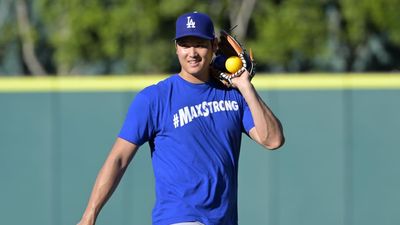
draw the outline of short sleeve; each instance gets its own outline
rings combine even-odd
[[[147,96],[139,92],[135,97],[130,106],[124,122],[122,127],[118,136],[121,138],[126,140],[139,146],[143,144],[151,138],[154,129],[153,125],[153,121],[151,115],[151,108],[150,101]]]
[[[250,109],[245,101],[244,101],[243,105],[244,103],[243,110],[244,108],[243,114],[242,123],[246,133],[249,134],[250,129],[254,127],[254,122]]]

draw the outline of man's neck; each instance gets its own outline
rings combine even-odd
[[[185,80],[191,83],[195,83],[196,84],[201,83],[205,83],[209,81],[209,73],[207,73],[196,75],[190,74],[186,72],[182,71],[179,74],[180,77]]]

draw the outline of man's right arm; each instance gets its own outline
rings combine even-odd
[[[78,225],[94,225],[97,217],[100,211],[104,205],[110,197],[118,185],[127,167],[134,156],[138,149],[138,146],[118,137],[108,156],[100,171],[99,172],[94,185],[85,211]]]

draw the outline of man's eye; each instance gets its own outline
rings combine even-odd
[[[195,43],[178,43],[178,45],[184,48],[188,48],[192,47],[197,48],[207,48],[207,44]]]
[[[198,44],[197,43],[196,48],[207,48],[207,45],[205,44]]]
[[[184,43],[178,43],[178,45],[184,48],[188,48],[190,46],[188,44]]]

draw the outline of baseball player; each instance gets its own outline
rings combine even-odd
[[[230,85],[226,85],[210,72],[210,65],[218,47],[218,40],[215,35],[213,23],[209,16],[202,13],[195,12],[181,15],[177,18],[176,27],[175,45],[177,57],[181,66],[180,72],[171,76],[160,82],[144,89],[137,94],[132,102],[118,137],[98,175],[85,211],[78,225],[94,225],[101,209],[116,188],[128,165],[140,146],[147,142],[149,143],[155,177],[155,186],[156,200],[152,215],[152,225],[201,225],[238,225],[237,203],[238,181],[238,164],[242,133],[246,134],[256,142],[268,149],[277,149],[284,143],[284,136],[280,122],[260,97],[251,82],[251,74],[246,69],[228,81]]]

